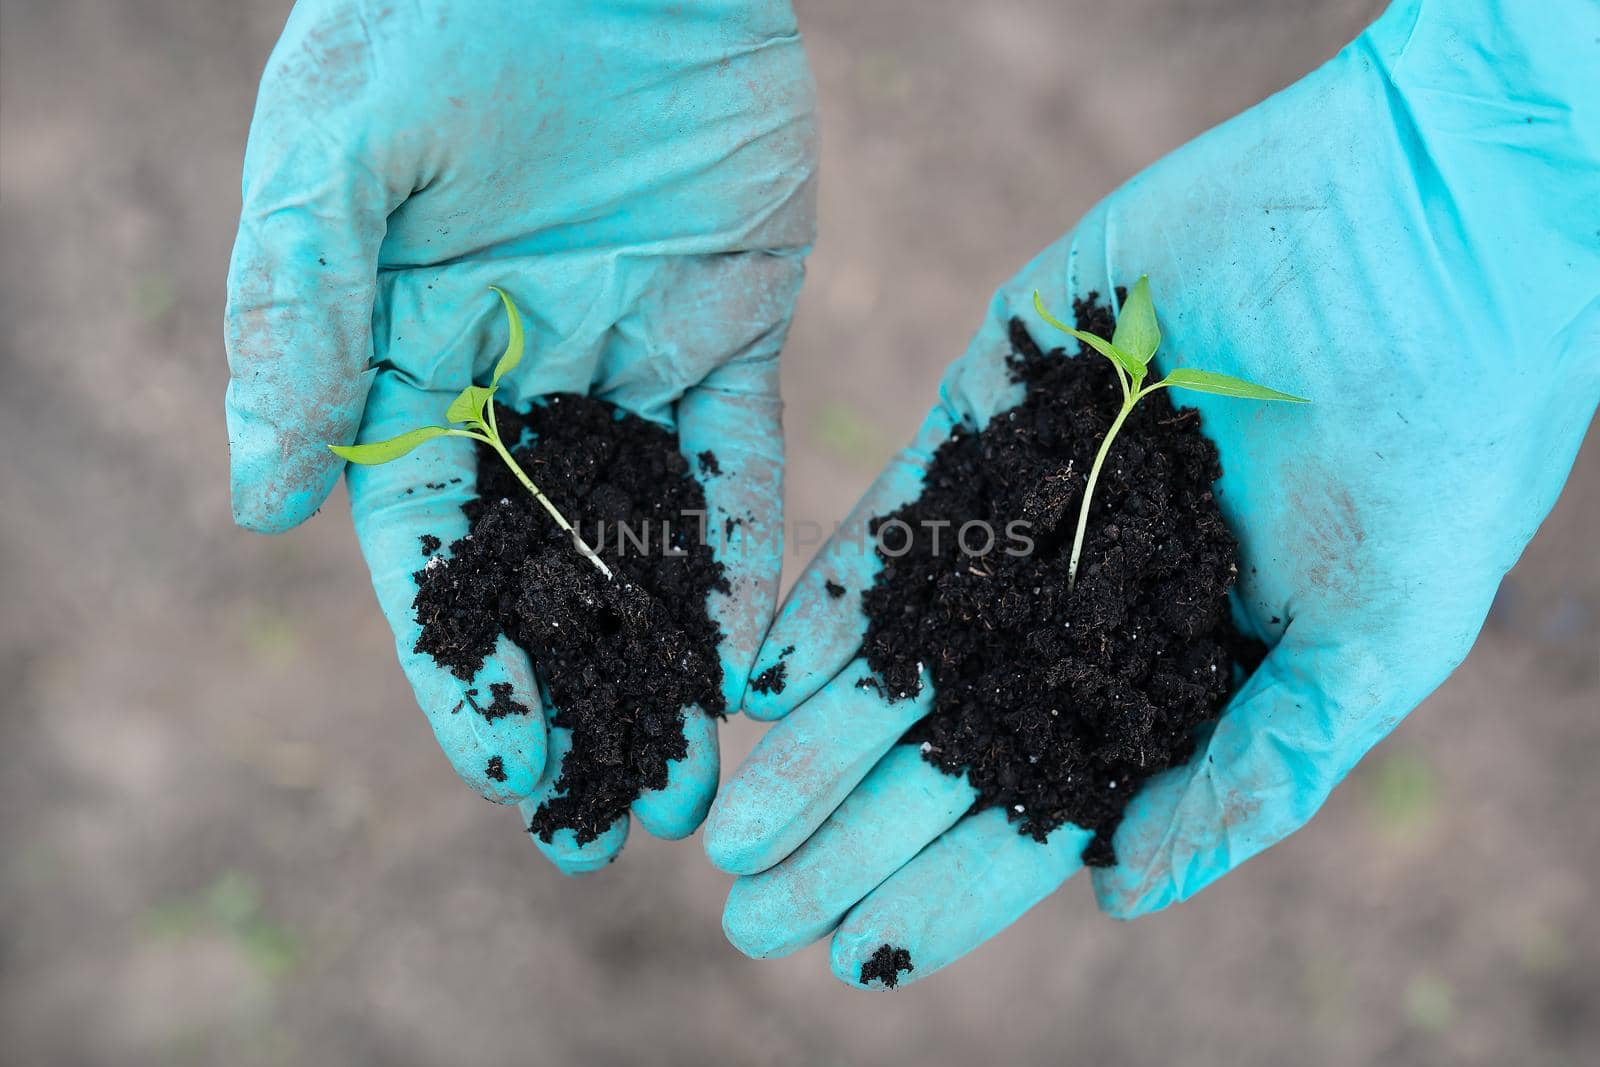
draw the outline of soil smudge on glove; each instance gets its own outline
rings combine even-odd
[[[875,950],[872,956],[862,963],[858,979],[863,986],[875,979],[881,982],[887,989],[895,989],[899,982],[899,975],[903,972],[908,973],[914,970],[909,950],[886,943]]]

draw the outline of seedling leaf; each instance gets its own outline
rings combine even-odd
[[[1127,372],[1136,383],[1146,375],[1145,364],[1135,359],[1112,343],[1092,333],[1075,329],[1059,321],[1044,308],[1037,289],[1034,293],[1034,306],[1037,313],[1049,324],[1095,349]]]
[[[1142,367],[1147,365],[1159,347],[1161,338],[1151,295],[1148,275],[1142,275],[1127,295],[1117,319],[1112,344],[1123,353],[1136,359]]]
[[[508,346],[493,370],[490,389],[498,385],[503,376],[520,364],[524,349],[524,330],[519,311],[507,293],[498,287],[491,287],[500,297],[506,309],[509,332]]]
[[[1070,328],[1068,333],[1107,357],[1126,371],[1133,380],[1135,388],[1144,377],[1146,372],[1145,365],[1126,352],[1095,334]]]
[[[1064,332],[1071,333],[1075,331],[1054,317],[1043,305],[1041,296],[1038,290],[1033,291],[1033,303],[1036,313],[1050,325]]]
[[[1310,403],[1308,399],[1279,391],[1225,374],[1189,368],[1177,368],[1170,372],[1161,384],[1206,393],[1231,397],[1270,401],[1280,401],[1296,403]]]
[[[448,428],[437,426],[426,426],[409,431],[384,441],[347,446],[329,445],[329,450],[349,462],[365,465],[373,465],[385,463],[401,457],[426,441],[449,433]]]
[[[485,405],[493,395],[495,391],[493,387],[471,385],[465,388],[451,403],[446,411],[446,419],[453,423],[481,423],[485,421],[483,415]]]

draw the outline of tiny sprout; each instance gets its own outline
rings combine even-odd
[[[1069,589],[1074,588],[1092,499],[1102,465],[1119,430],[1140,399],[1165,386],[1236,398],[1303,403],[1310,401],[1221,373],[1176,367],[1162,380],[1143,387],[1150,363],[1161,342],[1147,274],[1129,290],[1109,341],[1095,334],[1071,328],[1052,316],[1044,307],[1038,290],[1033,293],[1034,310],[1050,325],[1070,335],[1110,359],[1125,399],[1099,448],[1086,483],[1069,564]]]
[[[501,439],[496,425],[493,398],[504,376],[521,362],[524,346],[524,329],[519,311],[507,293],[498,287],[491,287],[504,304],[508,320],[509,340],[506,350],[495,366],[489,386],[469,385],[451,401],[444,415],[449,423],[464,424],[465,429],[445,426],[424,426],[379,442],[345,446],[328,444],[332,452],[350,462],[365,465],[383,464],[399,458],[426,441],[442,436],[463,437],[489,445],[555,521],[559,528],[570,536],[577,550],[609,580],[613,577],[611,570],[515,461]]]

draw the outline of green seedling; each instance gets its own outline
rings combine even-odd
[[[328,444],[331,451],[350,462],[366,465],[382,464],[400,458],[428,440],[446,436],[467,438],[490,446],[563,531],[570,536],[576,549],[608,579],[612,579],[612,571],[515,461],[500,436],[496,425],[493,398],[503,378],[521,362],[524,346],[524,329],[519,311],[507,293],[497,287],[491,287],[504,304],[508,320],[509,340],[506,350],[494,368],[490,384],[486,386],[469,385],[451,401],[445,412],[446,421],[460,426],[423,426],[383,441],[345,446]]]
[[[1112,361],[1123,395],[1123,403],[1095,456],[1084,492],[1069,564],[1069,589],[1074,588],[1093,494],[1104,462],[1113,441],[1139,400],[1164,386],[1244,399],[1308,403],[1308,399],[1273,390],[1227,374],[1187,368],[1175,368],[1161,381],[1145,386],[1149,365],[1161,342],[1147,274],[1141,277],[1125,298],[1111,340],[1065,325],[1047,311],[1037,290],[1033,294],[1034,309],[1046,322],[1082,342]]]

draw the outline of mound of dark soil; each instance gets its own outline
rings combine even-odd
[[[925,758],[950,774],[965,773],[979,794],[974,810],[1002,806],[1020,831],[1041,840],[1066,821],[1097,832],[1084,860],[1100,866],[1114,862],[1110,839],[1130,798],[1146,779],[1192,754],[1197,727],[1217,717],[1231,692],[1234,659],[1259,660],[1231,624],[1227,594],[1236,577],[1235,545],[1211,490],[1221,472],[1216,449],[1203,434],[1196,410],[1174,408],[1165,389],[1141,401],[1112,445],[1096,489],[1076,589],[1068,591],[1070,550],[1087,473],[1122,399],[1110,362],[1084,348],[1077,359],[1041,351],[1015,319],[1010,328],[1012,376],[1027,386],[1025,399],[977,433],[959,426],[934,455],[921,498],[873,525],[901,519],[914,533],[909,552],[892,558],[905,541],[898,527],[876,547],[884,566],[863,602],[870,621],[864,653],[890,695],[916,693],[925,667],[936,690],[935,708],[907,737],[922,742]],[[975,519],[1002,531],[1019,518],[1029,523],[1030,553],[1001,533],[993,550],[979,558],[965,555],[950,532]],[[1093,295],[1075,305],[1079,328],[1111,337],[1114,317]]]
[[[572,828],[581,844],[603,833],[642,791],[666,785],[668,761],[685,756],[684,709],[719,715],[724,711],[718,645],[722,634],[708,614],[708,593],[727,588],[722,569],[701,534],[706,499],[671,431],[600,401],[563,393],[536,404],[524,415],[496,404],[496,422],[522,468],[589,541],[616,575],[609,582],[581,554],[490,448],[479,445],[478,496],[462,506],[472,531],[417,572],[416,618],[423,628],[416,648],[468,682],[474,677],[502,633],[530,653],[553,708],[552,724],[572,730],[572,746],[556,783],[558,795],[538,807],[529,828],[548,842],[556,829]],[[715,456],[699,456],[703,471],[716,468]]]

